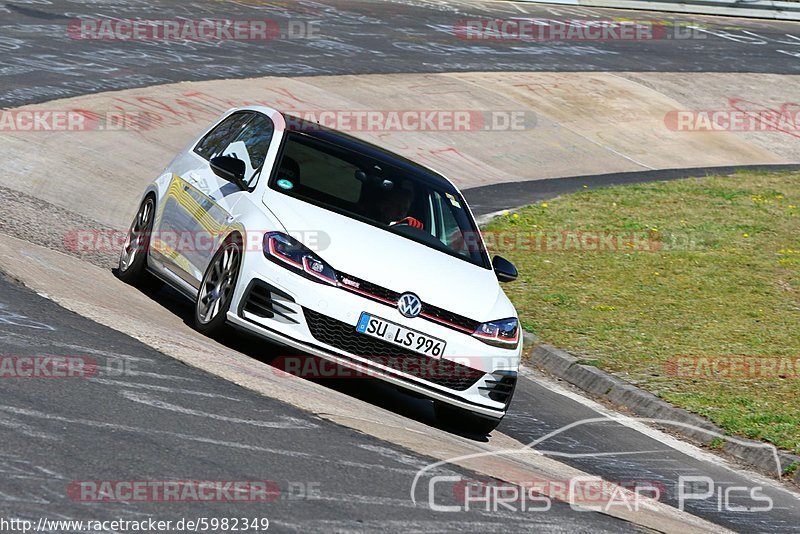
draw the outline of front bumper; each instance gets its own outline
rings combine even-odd
[[[407,319],[394,308],[362,297],[339,288],[313,282],[253,255],[245,254],[245,267],[251,262],[253,268],[245,268],[227,316],[229,322],[239,328],[295,349],[327,360],[349,369],[361,372],[368,368],[368,375],[379,378],[398,387],[490,419],[502,419],[510,402],[516,380],[521,346],[511,350],[489,346],[470,336],[419,318]],[[447,347],[441,359],[430,358],[355,332],[355,325],[363,311],[447,341]]]

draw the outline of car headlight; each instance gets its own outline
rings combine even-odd
[[[337,286],[337,276],[335,270],[317,255],[298,241],[290,236],[279,232],[270,232],[264,235],[263,247],[265,256],[302,275],[313,280]]]
[[[491,345],[507,348],[512,348],[516,346],[519,340],[519,331],[518,320],[514,318],[500,320],[483,323],[478,326],[472,335],[484,342]]]

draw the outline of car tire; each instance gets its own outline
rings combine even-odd
[[[147,290],[156,290],[164,284],[147,271],[147,260],[149,252],[150,241],[154,225],[155,211],[155,199],[154,195],[148,195],[142,202],[130,227],[126,240],[120,253],[120,258],[117,273],[118,278],[128,284]]]
[[[481,435],[487,435],[493,431],[500,423],[501,419],[491,419],[477,416],[467,411],[439,401],[434,401],[434,413],[439,424],[446,429],[454,430],[459,433]]]
[[[227,327],[227,315],[238,280],[242,257],[242,247],[240,239],[236,236],[230,236],[222,245],[209,264],[203,277],[194,306],[194,321],[196,330],[210,337],[215,337],[223,333]]]

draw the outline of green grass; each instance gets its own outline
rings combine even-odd
[[[587,190],[531,206],[493,220],[486,228],[490,248],[514,262],[521,273],[518,281],[504,286],[517,307],[523,326],[547,342],[576,353],[593,364],[651,391],[670,402],[707,417],[731,434],[769,441],[786,450],[800,454],[800,368],[780,376],[677,376],[668,363],[679,357],[727,357],[782,358],[783,363],[800,359],[800,173],[744,173],[726,177],[712,177]],[[591,251],[580,245],[581,236],[604,233],[615,241],[606,240],[603,251]]]
[[[796,462],[794,462],[787,466],[784,470],[783,475],[786,476],[792,476],[797,470],[799,466],[800,468],[800,463]]]

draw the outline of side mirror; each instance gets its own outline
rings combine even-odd
[[[494,256],[492,263],[496,276],[500,282],[511,282],[517,279],[518,275],[518,272],[514,265],[509,261],[499,256]]]
[[[212,171],[218,176],[237,185],[241,190],[247,190],[247,185],[244,181],[246,166],[244,161],[230,156],[219,156],[211,159],[209,163]]]

